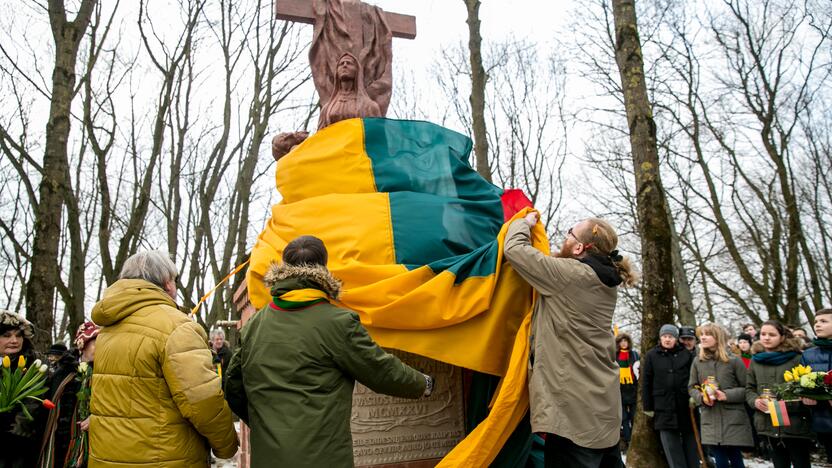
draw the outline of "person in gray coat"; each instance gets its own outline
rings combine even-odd
[[[509,226],[505,242],[504,256],[514,270],[539,293],[533,313],[529,378],[529,389],[532,432],[547,433],[544,459],[545,467],[617,468],[622,466],[619,447],[621,419],[621,400],[619,390],[619,365],[616,361],[612,321],[619,284],[633,285],[637,279],[627,259],[619,255],[616,249],[618,239],[614,229],[605,221],[593,218],[582,221],[568,230],[560,252],[555,256],[548,256],[533,247],[530,240],[531,230],[537,225],[538,213],[531,213],[525,218],[516,220]]]
[[[727,345],[727,332],[717,324],[707,324],[700,327],[700,350],[692,365],[689,380],[689,392],[696,404],[701,407],[701,442],[710,446],[710,452],[715,459],[717,468],[745,468],[740,447],[753,447],[751,426],[745,410],[746,370],[741,360],[729,353]],[[713,387],[707,388],[703,385],[710,377],[714,378]]]

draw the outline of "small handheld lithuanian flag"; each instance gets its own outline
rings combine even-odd
[[[786,406],[786,401],[782,400],[769,400],[768,407],[772,422],[773,427],[790,426],[790,421]]]

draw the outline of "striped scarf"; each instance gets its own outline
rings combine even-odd
[[[302,289],[289,291],[279,296],[272,297],[272,304],[278,308],[284,310],[294,310],[310,306],[314,304],[327,301],[327,296],[325,292],[317,289],[307,288],[309,289]]]
[[[634,384],[634,374],[632,368],[630,364],[630,351],[625,351],[623,350],[618,352],[618,357],[617,361],[619,365],[620,369],[619,370],[620,384],[624,385],[626,384],[630,385]]]

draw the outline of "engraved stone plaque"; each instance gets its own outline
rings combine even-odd
[[[412,354],[394,350],[389,350],[405,363],[435,378],[434,391],[430,397],[412,400],[377,394],[356,382],[353,398],[351,423],[355,466],[385,465],[441,458],[451,450],[464,436],[464,419],[461,369],[450,365]]]

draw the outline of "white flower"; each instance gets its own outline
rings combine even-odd
[[[88,366],[87,362],[81,362],[78,367],[79,372],[84,373],[86,373]]]
[[[36,359],[33,364],[34,367],[40,367],[42,363],[43,362],[39,359]]]
[[[41,373],[46,373],[47,369],[47,365],[46,364],[42,364],[39,369]]]

